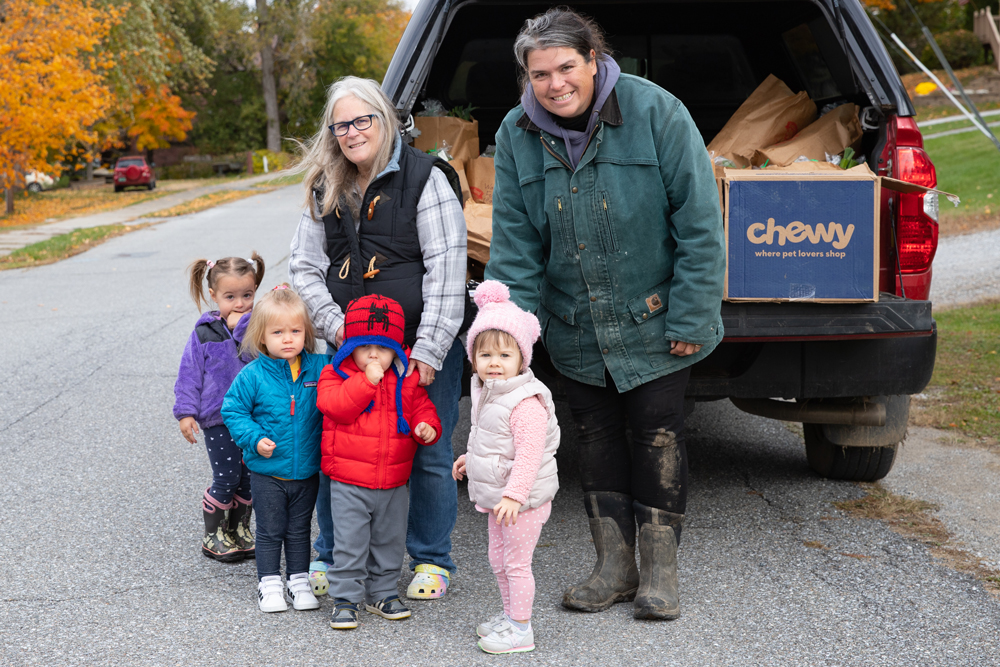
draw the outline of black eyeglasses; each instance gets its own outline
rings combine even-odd
[[[370,128],[373,123],[373,119],[377,116],[374,114],[367,115],[358,117],[350,121],[329,125],[328,127],[334,136],[343,136],[347,134],[352,125],[359,131],[364,131]]]

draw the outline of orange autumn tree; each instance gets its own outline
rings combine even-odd
[[[114,8],[98,6],[89,0],[0,0],[0,164],[0,190],[23,185],[24,173],[34,170],[44,171],[62,159],[75,142],[93,143],[96,138],[92,126],[107,113],[112,96],[104,81],[105,74],[112,64],[107,56],[99,53],[98,48],[120,16]]]
[[[168,86],[162,84],[157,87],[149,87],[144,90],[138,90],[133,102],[133,123],[126,133],[132,139],[137,150],[143,150],[169,147],[169,140],[183,141],[192,127],[192,121],[196,114],[183,108],[179,96],[172,94]]]

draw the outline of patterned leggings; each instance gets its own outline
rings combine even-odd
[[[541,530],[551,514],[551,501],[541,506],[520,512],[517,517],[517,523],[509,526],[497,524],[495,512],[487,513],[489,529],[489,560],[500,590],[504,611],[510,618],[521,621],[530,619],[535,591],[535,583],[531,567],[533,552],[539,538]]]
[[[252,497],[249,471],[243,461],[242,451],[234,441],[227,428],[223,424],[204,429],[204,435],[207,451],[212,468],[212,485],[205,491],[205,501],[223,509],[228,509],[232,502],[234,495],[240,496],[246,505],[251,501]]]

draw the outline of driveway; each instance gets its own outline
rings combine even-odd
[[[187,294],[186,266],[194,259],[261,252],[268,264],[263,290],[285,280],[289,239],[298,219],[299,185],[138,230],[55,265],[0,273],[0,315],[6,339],[0,350],[0,430],[3,444],[0,467],[0,665],[296,665],[300,664],[511,665],[983,665],[1000,663],[1000,606],[974,579],[940,566],[923,547],[902,538],[878,522],[853,519],[833,509],[831,502],[861,496],[859,486],[820,479],[809,471],[800,438],[779,423],[741,413],[726,402],[700,404],[689,420],[691,491],[680,559],[682,617],[672,623],[634,622],[627,603],[600,614],[570,613],[559,606],[562,589],[587,575],[594,559],[575,468],[575,448],[566,407],[559,405],[566,437],[558,457],[562,487],[536,553],[535,653],[497,658],[480,653],[474,642],[474,625],[497,611],[500,600],[486,558],[486,526],[461,489],[453,556],[460,569],[446,599],[413,603],[413,618],[393,623],[364,613],[359,630],[338,633],[327,626],[332,601],[324,598],[322,611],[262,615],[255,606],[255,563],[219,564],[200,555],[200,497],[211,475],[203,445],[184,442],[171,415],[172,389],[182,348],[198,315]],[[467,417],[455,436],[456,452],[463,451]]]

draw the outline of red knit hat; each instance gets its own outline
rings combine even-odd
[[[399,303],[390,298],[375,294],[361,297],[350,302],[345,314],[345,325],[344,338],[345,342],[352,337],[383,337],[394,341],[396,345],[383,344],[384,346],[394,348],[403,344],[405,323],[404,313]]]
[[[344,360],[349,357],[355,348],[366,345],[377,345],[388,348],[394,351],[400,362],[391,366],[399,379],[396,386],[397,431],[404,434],[410,433],[410,428],[403,415],[402,406],[402,379],[407,375],[408,359],[403,347],[403,338],[405,326],[405,317],[401,305],[391,298],[376,294],[361,297],[350,302],[345,313],[344,339],[333,360],[332,365],[335,371],[344,379],[348,377],[341,367]],[[370,411],[374,402],[365,409]]]

